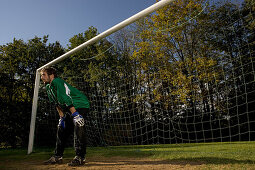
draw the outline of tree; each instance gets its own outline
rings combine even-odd
[[[140,80],[144,85],[144,94],[137,99],[150,102],[151,105],[158,105],[159,108],[164,108],[170,111],[161,115],[167,119],[180,119],[182,116],[191,119],[182,121],[194,122],[193,118],[187,115],[196,115],[202,118],[202,113],[209,113],[215,106],[215,102],[213,97],[208,94],[215,89],[211,86],[218,81],[220,71],[217,65],[219,60],[217,54],[212,49],[212,45],[205,40],[206,31],[205,26],[211,24],[209,18],[211,11],[204,11],[204,1],[199,0],[197,1],[175,1],[170,5],[158,10],[156,15],[153,15],[145,20],[143,24],[148,28],[141,31],[140,38],[140,42],[137,43],[137,49],[134,53],[133,57],[142,69],[138,73]],[[160,115],[156,112],[154,112],[154,118]]]
[[[22,40],[18,40],[14,39],[12,43],[8,43],[0,46],[0,65],[1,81],[0,85],[1,95],[0,93],[1,101],[1,109],[0,116],[1,114],[0,124],[1,134],[0,132],[1,145],[15,147],[20,146],[24,146],[27,144],[32,105],[33,91],[33,86],[35,78],[35,72],[37,68],[50,61],[57,55],[63,54],[64,50],[58,42],[51,44],[47,45],[48,36],[44,36],[43,39],[36,37],[28,41],[27,43]]]
[[[213,48],[221,52],[221,65],[224,71],[220,82],[218,88],[221,92],[221,97],[226,105],[221,107],[225,110],[225,117],[229,117],[225,121],[224,126],[230,127],[224,132],[226,136],[231,136],[230,132],[237,134],[231,140],[250,140],[252,135],[245,132],[254,126],[250,123],[254,120],[253,114],[249,114],[255,109],[250,104],[254,95],[253,91],[254,87],[253,83],[254,79],[253,67],[254,59],[252,52],[254,48],[254,22],[252,18],[254,14],[254,9],[252,6],[252,1],[246,1],[241,8],[234,4],[229,3],[221,4],[211,16],[211,20],[214,24],[206,29],[211,33],[207,35],[209,43],[213,44]],[[250,106],[248,111],[248,105]],[[229,107],[229,110],[225,109]]]

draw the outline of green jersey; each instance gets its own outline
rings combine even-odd
[[[63,109],[65,109],[72,106],[76,108],[89,108],[90,106],[89,102],[86,96],[77,89],[73,87],[69,84],[63,80],[59,78],[54,78],[52,82],[51,83],[46,85],[46,90],[50,101],[59,106]]]

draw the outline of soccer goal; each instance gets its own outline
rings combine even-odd
[[[140,145],[203,142],[248,141],[255,140],[255,33],[255,2],[251,0],[246,0],[239,4],[235,1],[215,1],[197,0],[185,1],[162,0],[144,10],[78,46],[37,70],[35,83],[29,140],[28,153],[32,152],[34,146],[54,145],[58,118],[55,108],[48,102],[43,85],[40,81],[40,70],[46,66],[53,66],[57,68],[61,77],[87,95],[91,103],[91,111],[87,118],[86,128],[90,146]]]

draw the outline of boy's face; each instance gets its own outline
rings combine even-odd
[[[52,80],[50,75],[47,74],[47,72],[42,72],[40,73],[41,75],[41,80],[45,83],[43,84],[47,84],[51,83]]]

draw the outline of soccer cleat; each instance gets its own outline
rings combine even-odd
[[[80,156],[75,156],[73,160],[69,163],[68,162],[68,166],[80,166],[85,164],[85,158],[81,158]]]
[[[63,162],[63,160],[61,156],[53,156],[48,160],[43,163],[46,164],[62,164]]]

